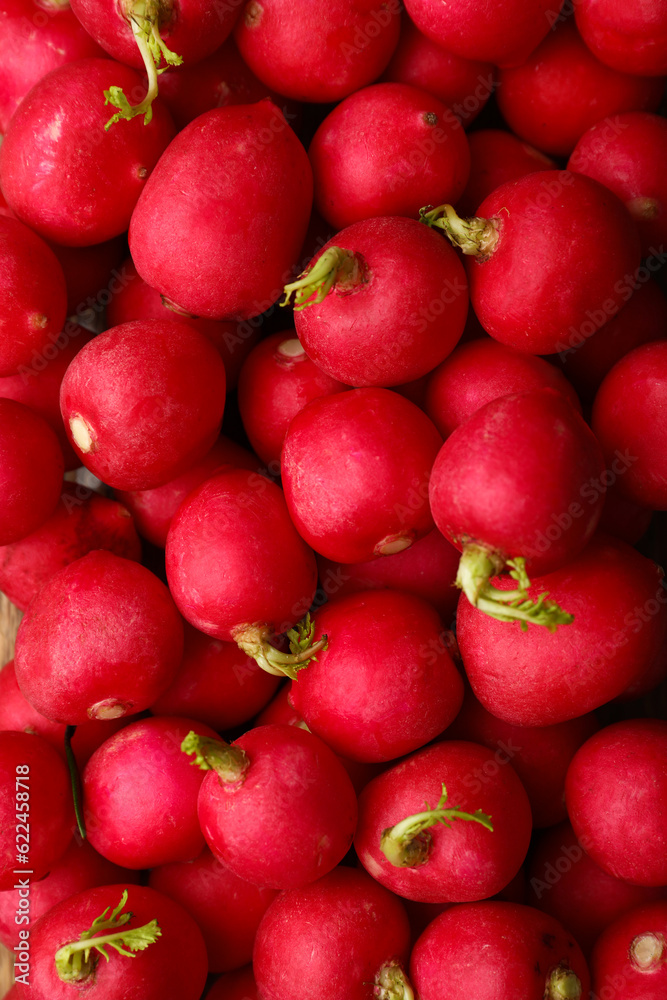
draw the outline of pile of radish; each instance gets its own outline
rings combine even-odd
[[[667,173],[667,8],[662,0],[449,0],[70,0],[0,0],[0,591],[23,612],[13,660],[0,666],[0,940],[14,957],[12,1000],[599,1000],[664,1000],[667,995],[667,590],[663,582],[667,496]]]

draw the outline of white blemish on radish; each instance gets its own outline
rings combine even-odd
[[[298,338],[292,338],[282,342],[277,349],[278,353],[290,358],[295,358],[305,354],[304,350]]]
[[[81,452],[85,454],[89,453],[93,448],[93,435],[91,427],[80,414],[76,414],[70,417],[69,424],[71,433],[75,443]]]

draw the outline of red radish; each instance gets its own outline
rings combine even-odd
[[[302,717],[291,704],[290,695],[293,682],[288,680],[279,690],[272,700],[259,714],[255,722],[256,726],[273,724],[284,725],[293,725],[305,729],[309,729]]]
[[[497,341],[530,353],[547,354],[557,352],[570,336],[603,310],[609,318],[629,297],[633,273],[639,264],[639,241],[633,221],[619,199],[597,182],[568,171],[539,171],[500,186],[478,206],[475,220],[461,221],[450,206],[444,206],[445,216],[437,223],[465,253],[478,257],[468,265],[471,303],[484,329]],[[424,214],[425,222],[438,219],[440,209]]]
[[[567,815],[564,800],[565,777],[571,760],[577,750],[600,727],[593,714],[589,714],[551,726],[517,727],[488,713],[471,692],[467,690],[461,711],[444,735],[445,739],[466,740],[483,745],[494,752],[486,767],[474,773],[481,785],[490,780],[509,762],[513,766],[527,793],[531,808],[534,828],[548,827],[565,819]]]
[[[79,468],[81,463],[70,444],[61,415],[59,401],[61,383],[67,368],[77,353],[94,335],[73,321],[67,321],[62,331],[38,352],[34,349],[29,364],[21,365],[17,374],[0,378],[0,397],[13,399],[24,404],[45,418],[57,435],[65,460],[65,469],[70,470]]]
[[[259,1000],[252,966],[249,965],[243,968],[226,974],[216,979],[212,987],[206,995],[206,1000]],[[10,996],[7,1000],[13,1000]]]
[[[176,903],[151,888],[121,883],[92,888],[79,893],[60,903],[43,916],[30,932],[29,967],[20,996],[34,1000],[68,1000],[75,992],[83,992],[92,1000],[116,1000],[120,997],[141,996],[143,1000],[199,1000],[206,980],[207,965],[205,945],[201,933],[188,913]]]
[[[457,204],[458,211],[464,215],[474,215],[478,205],[500,185],[537,171],[554,169],[556,165],[554,161],[538,150],[508,132],[497,129],[482,129],[471,133],[468,137],[471,157],[471,169],[466,187]]]
[[[58,337],[66,315],[66,292],[64,274],[53,253],[41,238],[16,219],[0,217],[0,294],[2,298],[0,309],[0,376],[10,376],[49,350]]]
[[[194,918],[203,934],[207,946],[209,972],[217,973],[239,968],[251,960],[255,935],[260,921],[266,910],[277,894],[276,890],[254,885],[237,877],[233,872],[212,855],[207,847],[199,855],[189,862],[176,862],[155,867],[149,874],[149,885],[178,903]]]
[[[667,392],[667,341],[661,340],[638,347],[619,360],[604,379],[595,398],[592,423],[607,462],[613,464],[620,454],[626,456],[617,478],[619,491],[635,503],[651,509],[667,509],[667,467],[663,445],[664,427],[661,415]],[[650,441],[645,432],[648,426],[652,428]]]
[[[580,0],[575,9],[577,26],[588,46],[603,63],[625,72],[631,72],[651,76],[667,73],[667,12],[659,0],[652,0],[637,7],[625,4],[617,0]]]
[[[43,525],[53,513],[61,493],[64,470],[63,455],[55,433],[43,418],[22,404],[9,399],[0,399],[0,545],[9,545],[26,537]]]
[[[211,449],[201,459],[178,476],[163,485],[153,489],[128,491],[116,490],[115,494],[129,509],[141,535],[157,546],[164,548],[172,518],[187,495],[226,465],[259,472],[259,461],[252,454],[231,440],[221,435]]]
[[[583,42],[572,19],[566,19],[534,50],[522,65],[500,71],[499,77],[498,104],[505,120],[513,132],[545,153],[557,156],[568,156],[582,135],[592,126],[604,119],[613,118],[606,125],[608,136],[617,134],[616,116],[619,112],[636,111],[656,111],[660,105],[665,79],[629,75],[626,67],[621,73],[599,62]]]
[[[401,5],[398,0],[311,0],[307,8],[290,0],[248,0],[235,29],[235,39],[243,58],[260,80],[280,93],[298,100],[325,103],[337,101],[373,82],[384,70],[398,41]]]
[[[295,130],[300,118],[300,106],[297,102],[284,98],[281,92],[272,90],[259,80],[240,56],[233,37],[229,38],[209,56],[192,66],[187,65],[168,69],[161,77],[159,83],[161,97],[167,105],[178,128],[183,128],[201,114],[214,108],[241,104],[248,105],[268,97],[281,109],[286,120]]]
[[[645,271],[641,270],[642,277],[646,276],[643,284],[636,280],[633,288],[627,288],[628,303],[609,317],[600,310],[592,321],[578,331],[572,331],[566,342],[559,345],[559,355],[555,359],[584,400],[592,400],[606,375],[618,361],[635,348],[654,340],[664,340],[667,336],[667,299],[656,281],[649,279]]]
[[[382,77],[382,81],[408,84],[430,92],[451,109],[466,127],[472,123],[485,105],[497,86],[494,69],[492,63],[466,59],[449,52],[420,32],[411,20],[404,18],[398,45]]]
[[[84,58],[102,56],[102,52],[74,15],[68,3],[62,3],[57,0],[50,2],[37,2],[33,0],[4,0],[0,28],[0,45],[4,54],[0,71],[0,132],[5,133],[9,121],[22,99],[37,82],[51,70],[65,63]]]
[[[283,485],[290,515],[301,536],[320,554],[335,561],[355,563],[401,551],[432,530],[433,523],[427,500],[428,478],[442,439],[428,418],[413,403],[384,388],[365,388],[316,399],[295,416],[287,432],[281,458]]]
[[[588,842],[585,837],[580,843],[569,823],[563,823],[541,834],[532,854],[528,872],[532,905],[557,919],[573,933],[585,954],[589,954],[596,940],[605,928],[623,914],[635,907],[663,898],[665,892],[664,888],[636,886],[607,874],[589,858],[584,849]]]
[[[156,319],[176,321],[192,327],[213,343],[224,362],[227,379],[227,391],[233,390],[236,386],[239,371],[244,360],[258,338],[258,331],[251,329],[242,329],[240,324],[234,321],[221,321],[184,315],[166,305],[158,291],[145,283],[139,276],[132,260],[128,258],[123,266],[124,284],[121,290],[110,302],[107,311],[108,327],[136,320]]]
[[[667,722],[650,719],[633,719],[608,726],[589,739],[571,761],[566,780],[566,803],[573,828],[592,860],[611,875],[640,886],[662,886],[667,884]]]
[[[152,489],[169,482],[206,454],[218,437],[225,403],[225,370],[218,353],[207,339],[187,326],[167,320],[146,320],[123,324],[96,337],[79,352],[67,370],[61,386],[60,409],[73,447],[89,470],[106,484],[122,490]]]
[[[417,941],[411,957],[410,973],[421,1000],[439,1000],[443,982],[446,978],[448,1000],[496,1000],[501,997],[515,996],[527,1000],[585,1000],[589,994],[589,973],[579,946],[558,921],[530,907],[511,903],[485,901],[450,908],[431,923]]]
[[[438,528],[462,553],[457,582],[475,607],[506,620],[519,619],[524,627],[531,621],[553,628],[572,620],[557,607],[539,599],[537,604],[527,599],[526,567],[539,573],[558,569],[576,556],[591,538],[601,515],[604,490],[589,499],[587,510],[580,502],[588,480],[600,475],[603,467],[599,445],[588,427],[560,392],[547,388],[500,397],[486,404],[451,433],[437,456],[430,479],[429,492],[431,510]],[[499,594],[488,582],[505,565],[510,565],[517,585],[510,598]]]
[[[652,519],[653,512],[630,501],[620,493],[617,485],[614,481],[607,490],[605,496],[605,502],[600,522],[600,530],[621,539],[631,545],[636,545],[647,531]]]
[[[667,935],[667,902],[663,900],[639,906],[616,919],[598,938],[591,959],[591,971],[594,1000],[600,1000],[608,995],[613,996],[622,982],[623,1000],[663,1000],[667,986],[667,964],[665,960],[665,942]]]
[[[331,377],[356,386],[396,386],[427,374],[453,350],[464,329],[468,307],[467,282],[463,268],[453,249],[415,220],[389,216],[360,221],[334,236],[297,280],[285,286],[287,299],[295,292],[295,325],[298,336],[308,356]]]
[[[253,964],[259,995],[265,1000],[319,1000],[325,994],[329,1000],[368,1000],[372,997],[411,997],[404,970],[409,950],[409,927],[405,910],[398,899],[359,870],[340,867],[306,888],[283,892],[271,905],[260,923],[254,949]]]
[[[457,617],[457,637],[465,669],[476,696],[491,714],[519,726],[547,726],[580,716],[618,696],[644,673],[661,650],[667,626],[661,574],[657,566],[620,540],[598,535],[579,556],[562,569],[532,581],[536,592],[544,591],[574,615],[574,622],[553,635],[542,629],[529,628],[525,633],[474,609],[462,594]],[[514,585],[506,576],[498,580],[501,590]]]
[[[314,614],[315,634],[326,634],[330,645],[296,675],[289,699],[311,729],[341,755],[364,762],[383,762],[413,751],[435,737],[452,722],[461,705],[464,686],[451,658],[439,615],[428,603],[405,592],[390,590],[375,590],[353,595],[329,603]]]
[[[32,602],[20,626],[17,638],[15,665],[19,687],[37,711],[54,721],[75,725],[94,719],[109,719],[134,714],[148,707],[173,679],[182,656],[183,634],[181,619],[164,584],[143,566],[99,549],[73,562],[50,578]]]
[[[348,386],[327,374],[311,360],[291,329],[268,336],[253,349],[243,365],[239,379],[238,404],[245,431],[255,452],[271,468],[280,468],[280,458],[283,441],[292,418],[312,399],[346,390]]]
[[[473,0],[455,0],[447,4],[434,5],[427,0],[407,0],[406,7],[409,16],[423,33],[448,50],[469,59],[486,60],[500,66],[516,65],[533,51],[557,19],[562,0],[506,0],[500,5],[480,5]]]
[[[14,730],[41,735],[59,752],[62,757],[66,759],[65,742],[66,726],[46,718],[36,711],[21,692],[16,679],[13,659],[0,668],[0,730]],[[78,726],[70,741],[70,745],[79,769],[83,767],[96,748],[127,723],[122,719],[93,720]]]
[[[359,798],[359,820],[354,846],[365,869],[384,886],[401,896],[426,902],[471,901],[485,898],[502,889],[516,874],[525,857],[530,840],[531,813],[527,795],[513,768],[507,763],[483,783],[474,777],[494,758],[486,747],[464,741],[451,741],[425,748],[369,782]]]
[[[0,890],[9,890],[16,884],[16,869],[25,870],[31,882],[42,878],[62,855],[71,839],[73,826],[73,815],[69,775],[62,757],[40,735],[6,731],[0,733],[0,776],[4,793],[0,803]]]
[[[10,121],[0,154],[0,182],[8,202],[19,218],[44,237],[68,246],[84,246],[101,243],[125,231],[128,226],[132,211],[152,169],[175,133],[168,111],[159,103],[154,105],[153,119],[147,127],[139,120],[106,133],[104,126],[108,113],[101,98],[102,89],[115,81],[129,91],[145,92],[141,77],[136,71],[107,59],[84,59],[53,70],[32,89]]]
[[[65,275],[68,301],[67,310],[69,316],[80,314],[91,308],[99,312],[108,304],[123,286],[127,278],[123,271],[121,263],[126,251],[124,234],[96,245],[87,247],[68,247],[53,243],[49,244],[61,265]]]
[[[269,725],[252,729],[229,746],[218,740],[201,739],[192,732],[181,746],[186,754],[194,753],[197,766],[211,771],[202,782],[197,808],[201,829],[212,852],[239,878],[255,884],[283,890],[301,887],[327,874],[342,860],[351,845],[357,818],[357,803],[354,788],[343,766],[326,744],[313,734],[298,727]]]
[[[115,863],[131,869],[149,868],[171,862],[192,860],[202,851],[203,842],[196,816],[196,803],[203,776],[188,765],[179,749],[181,742],[194,726],[202,737],[215,738],[216,734],[210,727],[187,718],[162,716],[133,722],[111,737],[97,749],[88,762],[82,776],[85,824],[89,842],[102,856]],[[156,815],[160,817],[159,825],[155,823]]]
[[[141,561],[141,546],[131,515],[123,505],[77,485],[65,482],[59,502],[53,515],[36,531],[17,542],[0,548],[0,589],[18,607],[24,611],[42,587],[56,572],[95,549],[106,549],[124,558]]]
[[[581,407],[576,393],[565,377],[543,359],[521,352],[490,339],[481,339],[462,344],[431,373],[427,384],[425,410],[445,439],[460,425],[464,423],[485,404],[506,395],[546,388],[556,389],[565,396],[577,412],[581,412]]]
[[[59,859],[51,865],[48,874],[43,878],[36,881],[18,876],[15,880],[19,887],[0,893],[0,938],[7,948],[13,949],[17,939],[17,925],[29,931],[34,923],[55,905],[79,892],[92,887],[122,881],[128,884],[138,884],[139,874],[120,867],[106,860],[93,849],[87,841],[72,840],[69,846]],[[30,899],[28,908],[21,900]],[[20,922],[16,921],[17,914],[22,917]]]
[[[164,715],[182,715],[202,721],[218,732],[223,732],[246,722],[263,709],[276,690],[279,680],[262,669],[234,643],[224,642],[204,634],[185,624],[185,646],[183,660],[171,685],[156,699],[151,707],[153,714]]]
[[[317,571],[313,552],[299,537],[291,521],[281,489],[257,473],[233,470],[215,475],[189,494],[172,521],[166,545],[166,569],[170,590],[183,616],[199,630],[222,640],[237,642],[247,654],[256,658],[271,673],[282,675],[284,665],[296,664],[307,658],[306,653],[286,654],[274,649],[267,639],[290,629],[308,612],[316,589]],[[308,654],[316,652],[326,640],[319,640]]]
[[[460,121],[446,105],[426,91],[401,83],[381,83],[360,90],[349,96],[326,117],[313,137],[309,151],[315,182],[315,207],[336,230],[375,216],[417,216],[420,207],[427,202],[456,201],[465,187],[470,167],[468,143]]]
[[[319,556],[320,589],[317,594],[337,599],[362,591],[386,588],[401,589],[427,601],[435,607],[445,623],[450,623],[455,615],[458,593],[454,586],[460,553],[435,529],[403,551],[364,563],[350,564],[336,563]]]
[[[631,111],[624,114],[616,115],[611,122],[600,122],[581,135],[568,163],[568,169],[590,176],[609,187],[625,204],[638,225],[642,240],[643,255],[649,257],[667,238],[667,183],[657,164],[667,157],[667,122],[657,115],[639,111]]]
[[[304,149],[273,102],[267,99],[253,105],[215,109],[200,116],[182,130],[163,155],[133,213],[129,236],[131,254],[141,277],[184,311],[214,319],[251,318],[265,311],[278,298],[300,250],[305,235],[312,202],[312,172]],[[182,240],[187,233],[188,253],[181,253]]]
[[[238,12],[237,3],[217,3],[213,0],[162,0],[158,3],[139,0],[122,0],[121,4],[107,0],[74,0],[73,9],[77,17],[93,38],[116,59],[140,69],[145,69],[148,81],[148,90],[145,96],[122,90],[126,87],[120,74],[116,74],[116,84],[103,91],[107,102],[118,109],[106,127],[119,120],[144,115],[144,123],[150,123],[158,90],[158,67],[163,60],[166,66],[195,61],[210,54],[223,43],[233,28]]]

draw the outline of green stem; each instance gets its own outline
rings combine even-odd
[[[243,779],[250,763],[246,754],[241,748],[230,745],[220,739],[198,735],[191,730],[181,743],[181,751],[188,755],[195,754],[195,759],[190,763],[204,770],[215,770],[222,782],[229,784],[235,784]]]
[[[152,103],[158,95],[158,67],[164,57],[166,65],[178,65],[182,63],[182,58],[168,48],[160,36],[159,27],[159,7],[156,0],[136,0],[129,12],[128,16],[135,40],[143,60],[148,80],[148,90],[143,100],[138,105],[131,105],[120,87],[111,86],[108,91],[104,91],[105,103],[110,104],[118,109],[105,125],[105,131],[121,119],[130,120],[139,115],[144,114],[144,125],[149,124],[152,118]]]
[[[415,995],[411,985],[399,961],[392,961],[382,966],[375,978],[375,984],[374,997],[378,1000],[414,1000]]]
[[[473,813],[465,812],[459,807],[445,807],[447,796],[446,786],[442,784],[442,796],[434,809],[426,802],[424,811],[409,816],[392,827],[384,830],[381,837],[380,848],[389,862],[396,867],[418,867],[426,862],[430,852],[432,837],[425,831],[440,823],[450,828],[451,821],[457,819],[478,823],[493,833],[492,818],[478,809]]]
[[[315,263],[308,266],[295,281],[284,286],[284,298],[279,305],[284,306],[289,304],[293,297],[293,309],[299,311],[311,305],[319,304],[335,285],[339,291],[351,291],[365,281],[362,263],[360,257],[352,251],[336,247],[330,247],[322,253]]]
[[[581,981],[563,960],[548,974],[544,996],[545,1000],[580,1000],[582,993]]]
[[[67,726],[65,730],[64,741],[65,753],[69,772],[75,816],[80,837],[84,841],[87,836],[83,811],[81,781],[77,763],[71,747],[71,740],[76,730],[76,726]]]
[[[268,640],[272,634],[268,626],[258,625],[248,625],[235,630],[234,637],[237,645],[265,671],[276,676],[286,676],[294,680],[299,670],[306,666],[310,660],[317,660],[316,654],[328,646],[328,636],[324,635],[314,643],[315,626],[307,613],[306,618],[285,633],[290,641],[290,653],[285,653],[275,648]]]
[[[528,596],[530,581],[525,570],[525,560],[519,557],[505,560],[498,554],[473,543],[466,543],[463,548],[455,584],[462,589],[471,604],[484,613],[500,621],[518,621],[525,632],[529,624],[542,625],[553,633],[560,624],[570,624],[575,616],[563,611],[556,602],[547,600],[548,592],[542,592],[535,601]],[[510,568],[510,576],[518,583],[515,590],[501,590],[492,586],[489,580],[502,571],[504,565]]]
[[[452,244],[459,247],[464,254],[476,256],[481,260],[487,259],[495,248],[499,235],[497,224],[493,219],[487,219],[476,217],[462,219],[451,205],[445,204],[433,209],[428,206],[421,209],[419,214],[420,220],[430,227],[440,228],[445,233]]]
[[[122,893],[120,903],[109,915],[109,907],[105,908],[104,912],[94,920],[90,928],[81,934],[78,941],[68,943],[57,950],[55,956],[55,963],[59,978],[65,982],[80,982],[88,978],[93,974],[101,954],[109,962],[108,948],[112,947],[121,955],[132,958],[136,957],[135,952],[143,950],[156,941],[162,934],[156,919],[140,927],[121,930],[133,916],[132,912],[121,913],[128,899],[128,892],[126,888]],[[94,937],[98,933],[107,930],[113,932]]]

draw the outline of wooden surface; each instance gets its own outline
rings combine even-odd
[[[9,602],[5,596],[0,593],[0,667],[13,657],[16,632],[22,615],[15,606]],[[4,998],[10,988],[13,981],[13,958],[11,953],[0,944],[0,998]]]

